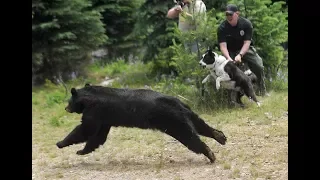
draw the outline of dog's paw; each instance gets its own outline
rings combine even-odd
[[[257,106],[260,107],[261,107],[261,103],[259,102],[257,102]]]
[[[218,83],[216,83],[216,89],[219,90],[220,88],[220,84]]]

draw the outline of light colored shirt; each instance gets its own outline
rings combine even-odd
[[[182,6],[183,12],[179,14],[179,22],[178,26],[181,31],[185,32],[191,30],[195,30],[196,26],[195,21],[200,21],[204,19],[206,14],[206,7],[202,0],[193,0],[190,4],[190,6],[186,5],[183,8]],[[193,17],[188,16],[184,13],[187,12],[193,16]]]

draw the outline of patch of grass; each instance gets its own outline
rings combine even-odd
[[[206,121],[213,122],[216,124],[223,123],[232,123],[240,125],[247,125],[249,120],[258,125],[263,125],[263,124],[267,125],[271,124],[272,120],[281,117],[288,108],[288,101],[286,101],[288,94],[287,92],[273,92],[271,97],[266,97],[260,98],[263,102],[262,107],[258,107],[253,103],[246,102],[247,100],[242,101],[250,106],[244,109],[234,108],[236,109],[227,109],[212,111],[208,111],[204,112],[200,111],[201,115]],[[264,113],[270,113],[274,116],[271,121]]]
[[[56,158],[57,156],[57,154],[55,153],[50,153],[49,156],[51,158]]]
[[[61,126],[62,123],[63,125],[63,121],[60,120],[59,117],[58,117],[54,116],[56,117],[51,117],[50,119],[50,123],[52,126],[56,126],[57,127]]]
[[[225,162],[223,165],[223,167],[225,170],[230,169],[231,169],[231,167],[230,163]]]
[[[269,175],[266,175],[266,179],[271,179],[271,175],[267,174]]]
[[[179,176],[175,176],[173,180],[182,180],[184,179]]]
[[[130,67],[130,65],[126,63],[125,62],[124,60],[120,59],[121,60],[114,61],[105,65],[101,66],[100,64],[96,63],[89,66],[87,72],[88,73],[90,77],[92,77],[96,79],[103,79],[107,76],[114,77],[123,73],[129,69]]]
[[[250,166],[250,171],[251,175],[255,178],[258,178],[259,177],[259,173],[255,167],[254,166]]]
[[[48,165],[48,162],[47,161],[43,159],[44,160],[40,160],[38,163],[39,166],[44,166],[44,167]]]
[[[49,108],[56,104],[61,104],[59,103],[65,102],[66,95],[60,91],[57,91],[46,95],[46,103],[48,108],[49,106]]]
[[[235,178],[240,178],[240,170],[237,168],[235,168],[232,172],[232,177]]]
[[[55,176],[58,178],[63,178],[64,177],[62,173],[59,173]]]
[[[284,136],[288,136],[288,127],[277,125],[272,125],[274,126],[270,126],[268,129],[268,134],[270,134],[272,136],[278,136],[282,137]]]

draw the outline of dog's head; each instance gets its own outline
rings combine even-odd
[[[205,68],[213,66],[214,62],[216,61],[219,56],[218,54],[214,52],[210,49],[208,49],[202,56],[201,61],[200,59],[199,64],[204,68]]]

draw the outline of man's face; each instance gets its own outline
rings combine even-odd
[[[225,13],[227,21],[230,23],[231,23],[237,19],[237,13],[235,12],[230,11],[226,11]]]

